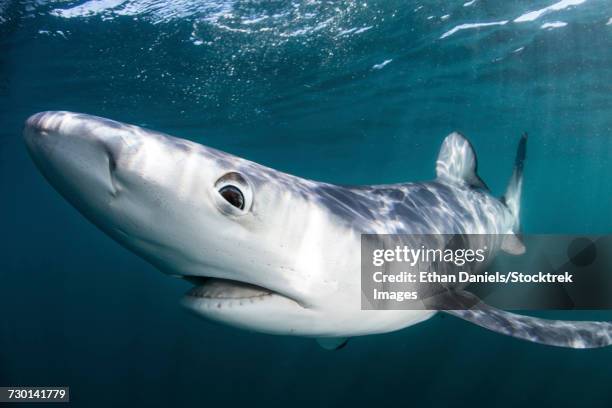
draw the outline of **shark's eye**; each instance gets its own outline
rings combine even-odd
[[[219,190],[219,194],[229,203],[240,210],[244,210],[245,204],[245,199],[243,194],[240,189],[232,185],[225,185]]]
[[[224,174],[215,182],[213,194],[216,206],[223,214],[235,217],[240,217],[249,214],[252,208],[254,192],[251,184],[245,176],[237,172],[233,171]]]

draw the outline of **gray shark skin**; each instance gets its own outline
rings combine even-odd
[[[165,273],[183,278],[195,284],[182,300],[185,306],[199,315],[240,328],[271,334],[317,337],[325,348],[342,348],[349,337],[400,330],[430,318],[436,310],[360,310],[360,234],[490,234],[492,241],[485,243],[492,250],[520,254],[525,249],[517,236],[526,136],[520,140],[513,174],[503,200],[493,197],[477,173],[476,157],[469,141],[455,132],[445,138],[436,165],[436,179],[427,182],[351,187],[313,181],[283,173],[197,143],[107,119],[79,113],[52,111],[32,115],[25,124],[24,139],[33,161],[52,186],[81,213],[112,238]],[[561,322],[523,316],[493,309],[457,287],[453,294],[457,301],[476,305],[472,309],[446,312],[500,333],[535,342],[573,348],[601,347],[612,343],[612,325],[604,322]]]

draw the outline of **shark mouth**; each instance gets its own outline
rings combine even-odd
[[[198,276],[183,276],[184,279],[195,285],[195,286],[185,293],[183,300],[185,304],[196,308],[200,311],[207,310],[211,311],[219,309],[224,310],[240,308],[262,304],[269,302],[288,302],[299,308],[303,309],[306,307],[295,299],[289,296],[279,293],[267,288],[244,282],[219,278],[214,278]]]
[[[218,278],[196,277],[186,277],[186,279],[196,285],[186,293],[187,297],[219,302],[236,300],[241,301],[246,301],[252,303],[256,301],[260,301],[277,294],[269,289],[248,283],[225,279]]]

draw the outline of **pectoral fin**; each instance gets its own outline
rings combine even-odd
[[[458,304],[474,305],[468,310],[446,310],[447,313],[496,332],[524,340],[548,345],[578,349],[604,347],[612,344],[612,323],[592,321],[573,321],[551,320],[516,314],[497,309],[484,303],[468,292],[464,291],[452,293]]]

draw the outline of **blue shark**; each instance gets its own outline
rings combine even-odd
[[[52,111],[32,115],[25,124],[24,139],[32,159],[44,177],[77,210],[109,236],[165,273],[183,278],[194,285],[183,298],[183,304],[198,315],[236,327],[269,334],[315,337],[326,348],[341,348],[350,337],[398,331],[431,318],[439,310],[361,310],[360,263],[359,251],[361,234],[489,234],[497,239],[487,244],[494,250],[520,255],[525,249],[519,237],[520,204],[527,137],[521,137],[512,176],[503,198],[494,197],[477,173],[477,159],[472,145],[462,134],[452,133],[444,139],[436,164],[436,178],[430,181],[368,186],[342,186],[296,177],[194,142],[116,121],[80,113]],[[462,301],[470,301],[479,307],[443,311],[496,332],[526,340],[557,346],[587,349],[611,344],[612,326],[606,322],[576,322],[547,320],[506,312],[484,304],[459,287],[454,294]]]

